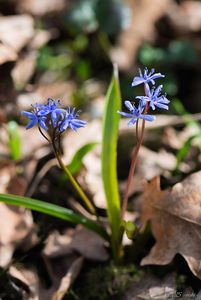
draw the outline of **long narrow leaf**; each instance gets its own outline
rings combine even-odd
[[[89,152],[93,150],[93,149],[97,144],[97,142],[91,142],[86,144],[80,148],[78,150],[73,157],[71,161],[68,166],[68,168],[72,175],[73,175],[79,172],[80,168],[81,168],[83,159]]]
[[[14,121],[9,121],[7,127],[9,139],[8,144],[10,152],[10,155],[13,160],[17,160],[21,158],[21,140],[19,131],[19,127],[17,123]]]
[[[116,248],[119,242],[120,226],[120,201],[118,189],[117,172],[117,166],[116,162],[117,158],[117,144],[119,121],[120,117],[117,111],[121,109],[121,100],[117,69],[115,68],[112,80],[107,93],[106,98],[105,108],[103,120],[102,150],[102,177],[107,204],[107,210],[111,228],[112,234],[111,240],[113,251],[113,253],[118,250],[114,248]]]
[[[10,205],[20,206],[43,213],[71,222],[75,224],[81,224],[87,228],[97,233],[103,237],[104,239],[109,240],[108,235],[104,228],[95,222],[77,214],[70,210],[60,206],[42,201],[25,197],[7,194],[0,194],[0,202],[2,202],[6,203]]]

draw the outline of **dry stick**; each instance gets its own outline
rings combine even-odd
[[[122,204],[121,214],[121,218],[123,219],[126,211],[127,210],[128,200],[129,190],[130,186],[136,166],[138,153],[142,143],[144,135],[145,125],[145,120],[143,120],[142,123],[142,127],[140,137],[137,135],[139,134],[138,129],[138,123],[136,123],[137,142],[136,148],[135,148],[132,159],[130,168],[127,182],[126,187],[125,193]],[[149,106],[147,102],[144,112],[145,115],[147,113]]]

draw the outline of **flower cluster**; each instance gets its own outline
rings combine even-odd
[[[119,114],[126,117],[131,119],[128,123],[129,126],[134,124],[136,123],[138,119],[142,119],[146,121],[154,121],[156,116],[148,115],[147,112],[150,107],[154,111],[156,107],[162,109],[168,109],[168,105],[170,101],[166,98],[166,95],[161,94],[161,91],[163,86],[161,85],[160,85],[156,88],[154,87],[155,83],[155,79],[166,77],[160,73],[154,73],[154,69],[152,69],[149,73],[147,68],[145,68],[143,74],[140,69],[139,72],[139,76],[134,77],[132,84],[132,86],[136,86],[142,84],[144,84],[145,96],[137,96],[136,99],[140,101],[139,102],[137,107],[129,101],[125,101],[124,103],[130,112],[131,113],[127,113],[118,111]],[[152,84],[152,88],[150,88],[149,84]]]
[[[33,112],[24,111],[23,110],[22,115],[26,116],[29,120],[29,122],[26,128],[29,129],[36,125],[40,127],[46,131],[51,132],[53,131],[57,133],[61,133],[67,129],[68,128],[70,128],[75,131],[79,128],[86,126],[86,122],[78,119],[79,115],[79,111],[76,112],[74,107],[71,111],[70,108],[65,109],[61,108],[60,107],[60,100],[56,101],[50,98],[49,98],[46,105],[38,104],[32,105],[33,110],[31,111]]]

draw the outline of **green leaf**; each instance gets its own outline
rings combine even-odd
[[[121,109],[121,98],[118,77],[118,72],[115,67],[113,77],[111,82],[106,96],[104,113],[103,120],[102,147],[102,177],[103,183],[107,204],[107,211],[111,228],[111,242],[114,256],[119,245],[120,239],[120,199],[118,190],[117,171],[117,147],[118,131],[120,116],[117,111]]]
[[[74,213],[73,211],[57,205],[42,201],[26,197],[19,196],[15,195],[5,194],[0,194],[0,202],[2,202],[6,203],[10,205],[20,206],[43,213],[71,222],[75,224],[81,224],[87,228],[95,232],[104,238],[104,239],[109,240],[109,239],[108,235],[106,231],[102,226],[91,220],[80,215]]]
[[[10,121],[7,126],[8,133],[9,139],[8,144],[10,152],[10,155],[13,160],[17,160],[21,158],[21,139],[20,137],[18,124],[14,121]]]
[[[97,144],[97,142],[92,142],[87,144],[86,144],[80,148],[78,150],[73,157],[69,165],[68,166],[68,170],[72,173],[70,174],[74,174],[78,173],[81,168],[83,159],[89,152],[93,150],[93,149]]]

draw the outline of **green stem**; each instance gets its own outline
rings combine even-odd
[[[97,216],[96,210],[94,206],[93,206],[91,202],[81,188],[77,182],[74,178],[71,173],[65,165],[62,160],[60,154],[57,150],[54,141],[52,143],[55,155],[61,168],[67,176],[73,186],[76,190],[77,192],[80,196],[89,210],[92,214]]]

